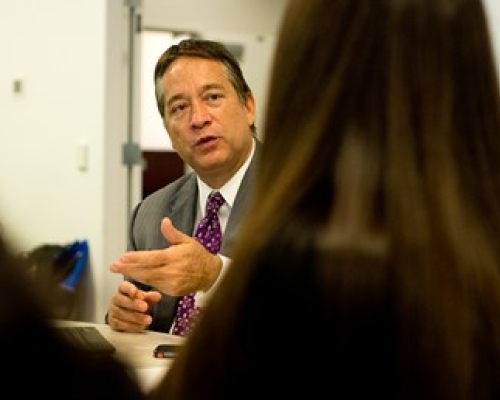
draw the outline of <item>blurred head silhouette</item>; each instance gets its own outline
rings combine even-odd
[[[28,266],[21,257],[16,255],[15,247],[0,236],[0,339],[3,344],[2,359],[6,367],[2,376],[6,393],[15,391],[15,397],[26,398],[48,397],[52,399],[87,399],[95,397],[110,399],[139,399],[144,398],[138,383],[130,369],[110,356],[95,356],[70,344],[53,326],[50,302],[46,296],[27,274]],[[34,381],[19,383],[23,376]]]

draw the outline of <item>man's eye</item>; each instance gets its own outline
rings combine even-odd
[[[223,97],[221,94],[217,93],[211,93],[207,95],[207,99],[212,102],[217,101]]]
[[[177,104],[171,108],[171,113],[173,114],[178,113],[182,111],[187,107],[186,104]]]

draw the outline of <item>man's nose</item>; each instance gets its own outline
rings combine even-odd
[[[208,109],[206,105],[201,101],[196,101],[192,103],[191,124],[196,127],[202,127],[210,121],[210,114]]]

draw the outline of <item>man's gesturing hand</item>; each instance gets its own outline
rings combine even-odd
[[[163,218],[161,225],[161,231],[164,237],[172,244],[167,249],[128,252],[124,254],[116,261],[111,264],[110,271],[120,273],[135,280],[152,286],[166,294],[174,296],[179,296],[198,291],[207,291],[217,279],[222,267],[222,260],[216,255],[212,254],[201,244],[195,239],[176,229],[168,218]]]
[[[112,329],[123,331],[136,332],[146,329],[152,323],[152,318],[148,313],[151,307],[159,301],[161,297],[160,293],[156,291],[143,292],[130,282],[124,280],[118,287],[117,292],[113,295],[107,317],[108,323]]]

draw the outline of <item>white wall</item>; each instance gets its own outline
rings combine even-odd
[[[180,1],[166,0],[142,0],[143,8],[143,23],[146,28],[165,28],[203,32],[217,31],[223,33],[235,34],[266,35],[275,35],[277,23],[288,0],[184,0]]]
[[[22,251],[43,243],[65,243],[78,239],[89,240],[91,269],[84,282],[85,302],[80,313],[81,319],[102,321],[112,288],[116,286],[119,278],[108,272],[109,262],[123,250],[126,237],[126,219],[129,212],[126,202],[127,174],[121,163],[121,145],[126,139],[127,67],[126,63],[128,19],[121,1],[111,0],[2,0],[2,12],[0,16],[0,47],[2,51],[2,64],[0,76],[0,131],[3,139],[0,148],[0,220],[7,238]],[[79,169],[77,153],[81,144],[87,146],[88,160],[86,168]],[[22,82],[22,93],[13,93],[13,83],[16,79]]]
[[[493,37],[493,44],[497,57],[497,69],[500,75],[500,1],[496,0],[484,0],[485,5],[489,22],[490,30]]]

